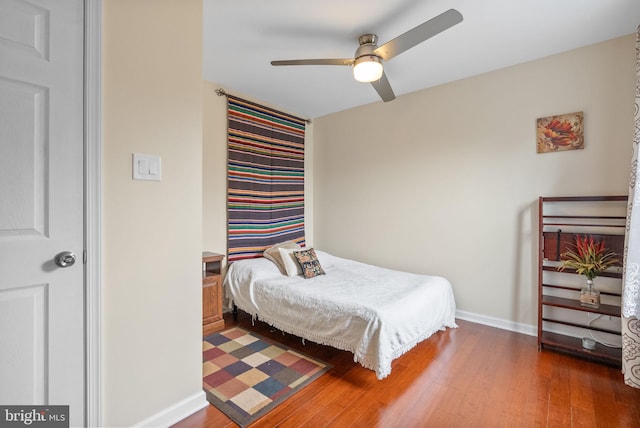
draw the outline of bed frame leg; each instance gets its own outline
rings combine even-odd
[[[234,321],[238,322],[237,321],[238,313],[238,309],[236,305],[235,306],[235,302],[232,307],[232,313]]]

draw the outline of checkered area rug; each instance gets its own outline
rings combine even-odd
[[[236,327],[205,337],[203,341],[203,385],[208,401],[237,423],[243,427],[259,418],[329,369],[330,365],[239,327]]]

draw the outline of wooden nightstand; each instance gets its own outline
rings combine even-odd
[[[209,335],[216,331],[223,329],[225,324],[223,318],[222,305],[223,293],[222,286],[221,265],[224,255],[210,252],[202,252],[203,275],[202,279],[203,293],[203,336]]]

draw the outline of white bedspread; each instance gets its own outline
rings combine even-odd
[[[315,342],[352,352],[355,361],[375,372],[378,379],[383,379],[391,373],[391,362],[437,331],[449,327],[455,327],[455,303],[452,288],[448,280],[437,276],[420,275],[386,269],[341,258],[316,250],[317,256],[326,274],[310,279],[301,276],[289,277],[282,275],[272,262],[263,258],[238,261],[231,264],[225,279],[226,295],[243,311],[281,330]]]

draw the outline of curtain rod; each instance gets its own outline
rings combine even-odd
[[[213,91],[219,96],[228,96],[228,95],[225,90],[221,88],[218,88]],[[309,119],[304,119],[300,118],[303,120],[307,123],[311,123],[313,122]]]

